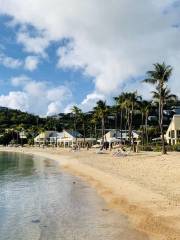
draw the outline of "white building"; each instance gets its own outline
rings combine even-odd
[[[96,141],[96,139],[94,138],[85,138],[84,140],[83,135],[76,131],[74,131],[62,130],[64,131],[60,133],[61,135],[60,139],[59,137],[57,141],[58,146],[67,147],[71,147],[75,144],[77,144],[81,146],[85,143],[84,142],[89,144],[89,146],[93,145]]]
[[[50,131],[46,131],[40,134],[36,137],[35,136],[34,143],[37,145],[54,145],[62,147],[70,147],[77,143],[78,144],[81,146],[85,143],[84,142],[89,144],[90,146],[95,143],[96,139],[94,138],[83,138],[82,134],[76,131],[72,131],[64,130],[62,132]]]
[[[124,141],[128,141],[129,139],[129,131],[127,130],[121,130],[111,129],[111,130],[107,132],[104,136],[104,140],[108,142],[110,143],[108,144],[114,143],[121,142],[122,139],[122,143]],[[133,130],[132,132],[132,136],[134,140],[134,141],[138,141],[140,136],[139,135],[136,131]],[[102,141],[102,139],[98,140],[101,141]]]
[[[180,114],[176,115],[174,115],[169,126],[167,131],[165,135],[165,138],[168,144],[173,145],[179,143],[180,143]]]
[[[55,131],[45,131],[39,134],[39,135],[34,138],[34,143],[37,145],[45,145],[50,143],[50,139],[57,135],[57,132]]]

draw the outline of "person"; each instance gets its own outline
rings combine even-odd
[[[110,152],[112,150],[113,146],[113,142],[111,142],[110,145]]]

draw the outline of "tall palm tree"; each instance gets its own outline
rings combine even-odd
[[[152,84],[156,86],[156,90],[158,94],[159,108],[159,124],[162,140],[162,153],[165,154],[166,154],[165,144],[163,128],[163,113],[164,103],[163,96],[163,92],[166,87],[166,83],[167,83],[172,73],[172,67],[169,65],[167,65],[163,62],[162,64],[158,63],[154,64],[154,69],[150,71],[147,72],[147,77],[144,81],[144,82]]]
[[[102,140],[102,144],[104,143],[105,129],[105,119],[107,116],[109,111],[109,107],[107,106],[105,101],[100,100],[96,103],[96,107],[95,105],[94,110],[99,120],[100,118],[101,122],[101,126]]]
[[[176,102],[178,98],[177,97],[175,94],[172,94],[169,88],[168,89],[166,85],[162,90],[161,94],[162,92],[161,98],[162,96],[162,101],[164,105],[171,101],[172,103],[173,101]],[[158,87],[157,86],[156,91],[152,91],[153,97],[155,101],[159,101],[160,96]]]
[[[129,134],[129,140],[130,144],[132,141],[133,145],[134,145],[132,133],[132,129],[133,123],[134,112],[137,107],[138,106],[141,99],[141,96],[138,95],[137,92],[125,92],[127,93],[123,93],[123,98],[124,100],[122,104],[123,107],[126,108],[127,114],[127,122]]]
[[[146,142],[148,145],[148,116],[150,111],[152,107],[151,102],[144,100],[140,102],[140,109],[142,117],[142,126],[146,126],[145,127],[145,130]],[[143,136],[144,134],[144,127],[143,128]]]
[[[97,141],[97,126],[98,120],[98,116],[96,112],[94,112],[92,116],[90,122],[91,120],[91,123],[94,127],[94,134]]]
[[[83,135],[84,141],[83,139],[85,145],[86,132],[85,125],[86,117],[85,113],[83,113],[80,109],[79,114],[79,119],[82,124]]]
[[[79,117],[81,113],[81,109],[74,105],[71,109],[72,112],[74,117],[74,128],[76,140],[76,145],[77,143],[77,123],[79,119]]]
[[[122,140],[122,132],[123,118],[123,114],[125,107],[125,103],[124,105],[125,99],[125,97],[123,93],[122,94],[116,97],[114,97],[114,101],[115,100],[118,112],[120,112],[120,124],[121,138],[121,142]]]

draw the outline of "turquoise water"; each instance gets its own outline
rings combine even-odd
[[[143,240],[148,238],[131,228],[126,218],[118,213],[108,208],[103,200],[96,194],[95,190],[91,188],[85,183],[78,178],[67,174],[59,170],[55,162],[41,158],[28,155],[8,153],[0,153],[0,240],[120,240]]]

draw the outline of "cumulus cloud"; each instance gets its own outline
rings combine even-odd
[[[21,67],[27,69],[25,70],[33,71],[38,67],[39,61],[39,57],[35,56],[28,56],[24,59],[26,60],[21,60],[17,58],[13,58],[3,53],[0,53],[0,65],[2,65],[7,68],[16,69],[20,68]]]
[[[20,109],[20,110],[42,115],[49,115],[56,114],[60,112],[63,112],[65,107],[68,103],[72,96],[71,91],[63,85],[58,85],[60,86],[55,87],[47,82],[43,81],[36,81],[24,75],[12,78],[11,81],[12,86],[17,87],[21,91],[11,91],[9,94],[0,96],[0,106],[2,106],[16,109]]]
[[[38,0],[34,1],[30,0],[0,0],[0,12],[12,16],[16,22],[23,26],[30,24],[36,28],[39,33],[35,36],[31,36],[27,29],[18,33],[17,38],[18,42],[24,45],[25,51],[40,55],[44,55],[47,48],[53,41],[60,41],[67,38],[66,44],[60,45],[57,54],[59,56],[58,65],[59,68],[67,68],[82,69],[83,73],[92,77],[94,84],[94,92],[107,97],[120,92],[129,86],[132,90],[140,89],[142,94],[146,95],[138,78],[152,67],[152,63],[165,61],[174,66],[174,74],[169,84],[176,93],[180,95],[179,85],[180,71],[178,66],[180,57],[180,47],[179,43],[180,35],[180,30],[178,26],[180,22],[179,7],[172,4],[180,1],[166,0],[140,0],[136,2],[132,0],[111,0],[113,1],[102,0],[98,1],[94,0],[52,0]],[[90,93],[82,103],[82,105],[88,105],[95,100]],[[132,81],[132,77],[137,80]]]
[[[30,71],[33,71],[37,69],[39,62],[39,58],[36,56],[28,56],[27,58],[26,56],[25,63],[25,67],[24,65],[25,69],[26,69]]]
[[[79,107],[83,110],[85,111],[89,110],[88,111],[92,109],[96,104],[97,101],[100,100],[105,100],[105,96],[101,94],[99,94],[95,92],[94,93],[88,94],[84,100],[82,102]]]
[[[21,60],[14,58],[8,56],[3,53],[0,53],[0,65],[2,65],[8,68],[14,69],[18,68],[23,65],[23,62]]]
[[[31,79],[25,75],[23,75],[16,77],[12,77],[11,80],[11,84],[16,87],[21,86],[25,84],[29,81],[31,81]]]
[[[49,40],[47,36],[43,34],[44,35],[32,37],[27,31],[20,31],[17,35],[17,42],[22,44],[24,46],[24,50],[29,53],[39,54],[40,55],[44,57],[46,56],[45,51],[49,44]]]
[[[28,111],[29,110],[28,101],[28,96],[26,95],[27,94],[21,91],[12,92],[14,91],[8,93],[10,94],[7,95],[1,95],[0,98],[0,106],[2,106],[14,109],[19,109],[24,111]]]

